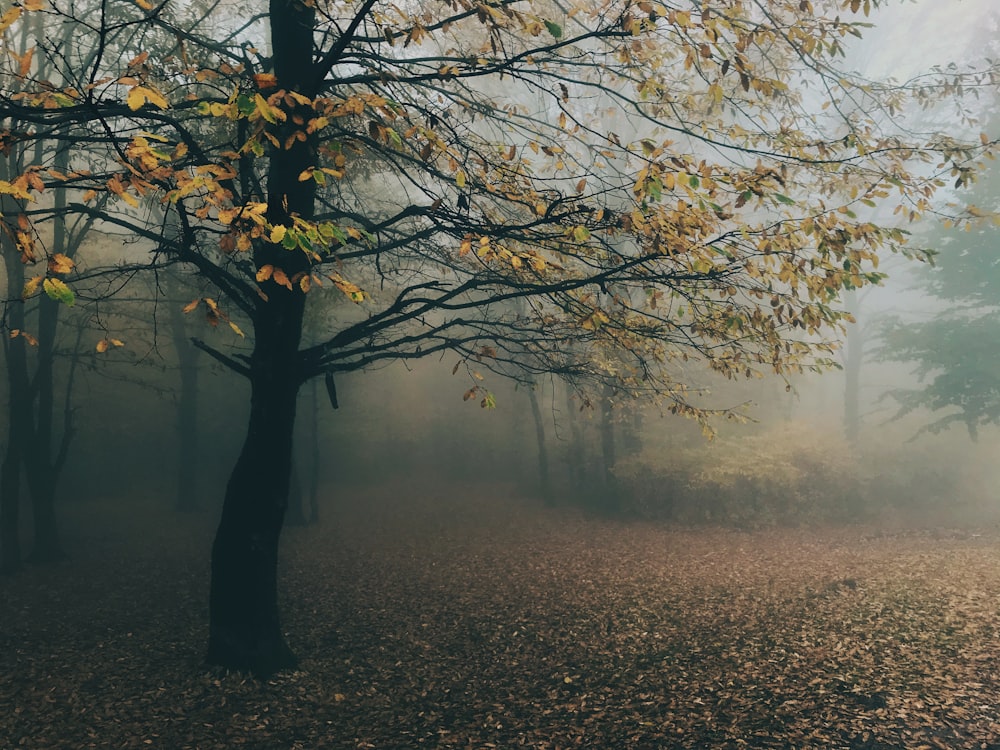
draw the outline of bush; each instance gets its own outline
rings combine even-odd
[[[634,515],[692,523],[715,523],[747,527],[847,520],[860,511],[861,495],[857,463],[845,439],[793,421],[748,436],[722,439],[701,446],[651,445],[639,454],[619,462],[615,472],[627,498],[627,507]]]

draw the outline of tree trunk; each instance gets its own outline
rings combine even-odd
[[[26,342],[24,336],[16,336],[5,341],[6,362],[8,381],[8,424],[7,439],[0,480],[0,565],[4,572],[15,572],[21,568],[22,558],[20,543],[20,508],[21,466],[24,452],[31,435],[31,402],[27,363]],[[21,298],[25,278],[24,266],[19,249],[12,240],[13,232],[0,227],[0,248],[7,274],[7,299],[3,335],[7,338],[9,332],[23,330],[25,322],[24,304]],[[0,194],[0,221],[15,223],[21,207],[10,195]],[[7,159],[0,159],[0,179],[9,179],[10,165]]]
[[[612,420],[613,392],[607,385],[602,393],[601,404],[601,423],[600,430],[603,465],[603,493],[600,503],[600,509],[609,514],[616,514],[620,509],[616,477],[613,472],[616,461],[616,450],[614,430],[614,425]]]
[[[264,367],[263,360],[276,357],[266,347],[275,345],[258,331],[249,426],[245,442],[227,487],[222,516],[212,550],[208,663],[265,677],[279,670],[294,667],[296,659],[286,644],[280,626],[277,597],[277,557],[279,540],[287,504],[297,384],[286,366]]]
[[[574,402],[573,392],[568,382],[564,384],[565,390],[567,413],[570,429],[569,472],[571,484],[574,494],[582,492],[585,482],[586,452],[583,431],[580,425],[579,406]]]
[[[864,354],[864,337],[860,322],[859,305],[857,291],[846,292],[846,309],[855,316],[856,322],[847,328],[844,368],[845,374],[844,424],[846,437],[853,445],[859,437],[861,424],[860,409],[860,378]]]
[[[40,563],[58,561],[66,557],[60,541],[55,510],[55,498],[58,473],[61,466],[57,466],[53,458],[54,378],[54,347],[60,303],[42,294],[39,300],[38,357],[35,375],[35,387],[37,395],[37,416],[31,450],[24,454],[27,479],[30,488],[34,533],[33,547],[28,559],[32,562]]]
[[[200,352],[188,339],[184,317],[181,307],[181,291],[179,285],[171,281],[167,283],[170,327],[180,373],[180,388],[176,426],[177,444],[177,475],[175,509],[181,512],[191,512],[199,509],[199,460],[200,456],[198,418],[198,361]]]
[[[266,298],[258,303],[252,320],[255,342],[250,362],[251,408],[246,440],[228,484],[220,523],[213,546],[208,663],[264,677],[297,664],[280,628],[277,597],[277,552],[288,500],[297,391],[302,377],[299,350],[306,297],[295,282],[311,268],[305,252],[290,251],[262,239],[254,245],[254,263],[258,269],[268,264],[281,269],[292,283],[289,289],[271,279],[260,283]],[[317,135],[295,136],[314,110],[307,105],[294,105],[283,124],[275,126],[275,137],[288,147],[272,151],[269,164],[266,220],[273,226],[290,226],[294,215],[310,221],[314,215],[315,181],[297,179],[305,169],[317,163]],[[315,6],[294,0],[271,0],[269,10],[272,38],[274,72],[280,88],[315,96],[312,64]]]
[[[308,520],[310,524],[319,524],[319,498],[320,464],[319,420],[318,415],[319,403],[317,382],[314,378],[310,385],[310,434],[311,454],[309,484],[309,516]]]
[[[67,422],[58,448],[53,444],[55,400],[55,348],[62,303],[42,294],[38,298],[37,362],[33,386],[37,407],[33,425],[33,437],[30,450],[24,452],[24,463],[31,496],[34,536],[32,551],[28,558],[32,562],[41,563],[58,561],[66,557],[60,541],[55,506],[57,482],[72,436],[71,425]],[[78,245],[79,235],[76,242],[70,242],[64,212],[67,202],[66,188],[56,188],[54,192],[54,208],[56,212],[53,223],[52,253],[74,257]],[[62,173],[69,170],[69,144],[60,140],[56,146],[53,162],[54,168]]]
[[[528,397],[534,422],[537,448],[539,488],[545,506],[553,506],[553,499],[549,471],[549,464],[543,418],[534,383],[530,383],[528,389]]]

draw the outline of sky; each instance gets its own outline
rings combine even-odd
[[[868,33],[868,37],[859,47],[858,68],[870,75],[879,76],[890,75],[898,79],[904,79],[937,64],[943,65],[954,59],[975,55],[978,51],[969,49],[969,43],[983,27],[984,19],[997,12],[996,0],[889,0],[888,4],[871,18],[877,26]]]

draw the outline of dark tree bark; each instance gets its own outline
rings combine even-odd
[[[527,391],[534,423],[537,449],[539,489],[545,506],[553,506],[553,499],[549,469],[549,463],[543,417],[539,403],[535,383],[530,383]]]
[[[22,567],[22,554],[20,544],[20,503],[21,469],[24,452],[30,439],[31,427],[31,404],[27,360],[27,343],[22,335],[8,340],[8,332],[23,330],[25,322],[24,302],[20,299],[25,280],[24,267],[20,252],[13,242],[11,232],[0,230],[0,248],[7,274],[7,300],[4,319],[5,350],[8,381],[8,420],[7,443],[2,464],[0,482],[0,566],[4,572],[15,572]],[[16,200],[5,194],[0,196],[0,221],[15,222],[21,208]],[[0,159],[0,179],[9,179],[9,165],[6,159]]]
[[[279,539],[287,509],[297,391],[303,378],[299,358],[305,296],[294,282],[291,290],[270,280],[261,285],[268,298],[257,305],[253,320],[255,343],[250,361],[251,409],[246,439],[228,484],[221,518],[213,546],[208,663],[265,677],[277,671],[295,666],[296,660],[281,631],[277,598],[277,564]],[[271,0],[269,8],[274,69],[280,89],[315,95],[312,62],[315,8],[294,0]],[[273,150],[269,163],[267,220],[273,225],[290,225],[293,214],[309,220],[314,214],[315,183],[311,180],[299,181],[297,177],[317,160],[317,138],[312,134],[303,140],[291,139],[290,148]],[[307,256],[260,240],[253,250],[257,268],[269,264],[282,269],[290,280],[310,270]],[[308,119],[309,111],[293,111],[275,133],[281,144]]]
[[[57,561],[66,558],[60,539],[55,508],[57,482],[72,436],[70,424],[66,424],[59,447],[54,452],[55,368],[55,347],[61,303],[43,294],[39,296],[37,361],[33,389],[37,404],[31,450],[24,453],[27,480],[30,488],[34,533],[33,547],[28,559],[32,562],[40,563]],[[76,248],[70,246],[64,215],[57,215],[53,223],[52,251],[72,257]],[[54,159],[54,167],[60,171],[67,171],[69,164],[68,144],[59,142]],[[66,188],[60,188],[55,191],[54,208],[58,211],[66,207]]]

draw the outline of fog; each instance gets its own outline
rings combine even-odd
[[[0,201],[4,263],[0,494],[0,748],[803,748],[1000,748],[1000,613],[1000,325],[997,16],[991,0],[817,3],[871,25],[861,37],[809,27],[823,54],[793,34],[738,37],[731,60],[687,29],[723,37],[708,6],[770,23],[768,3],[624,4],[603,37],[577,31],[607,15],[539,4],[446,3],[436,10],[365,3],[359,32],[352,3],[319,3],[321,16],[253,48],[269,16],[186,2],[119,25],[101,16],[101,54],[87,55],[11,10],[0,24],[12,61],[2,74]],[[303,64],[330,76],[323,50],[355,43],[335,82],[305,95],[308,75],[276,92],[296,32],[314,40]],[[22,4],[57,26],[73,15],[59,2]],[[74,85],[65,70],[87,58],[94,67]],[[783,13],[813,15],[812,2],[781,3]],[[392,99],[406,84],[418,91],[408,103]],[[176,44],[161,62],[145,49]],[[760,52],[789,43],[789,58]]]

